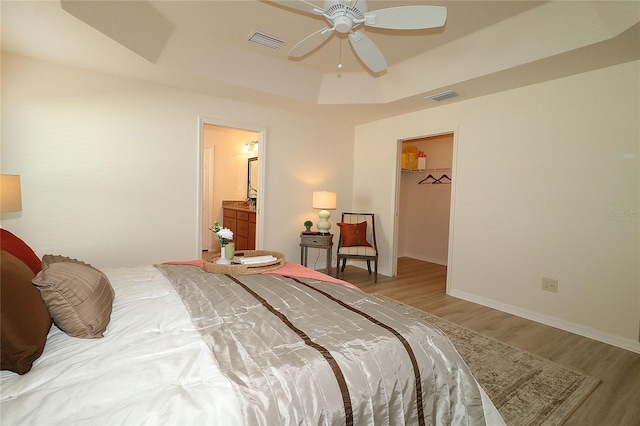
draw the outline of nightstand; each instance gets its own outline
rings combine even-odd
[[[308,248],[326,249],[326,274],[331,276],[332,251],[333,241],[332,243],[333,234],[307,234],[301,233],[300,236],[301,258],[301,263],[303,266],[307,266],[308,252]]]

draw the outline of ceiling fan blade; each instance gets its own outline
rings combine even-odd
[[[311,13],[319,15],[323,13],[322,9],[311,3],[304,0],[268,0],[274,3],[276,3],[283,6],[287,8],[298,10],[307,13]]]
[[[318,47],[328,40],[335,30],[331,28],[326,27],[319,30],[308,36],[304,39],[298,43],[288,52],[289,56],[298,58],[304,56]]]
[[[352,46],[358,56],[371,71],[375,73],[381,72],[387,68],[387,64],[385,59],[378,47],[364,34],[359,30],[349,34],[349,38]]]
[[[416,29],[422,29],[440,27],[445,24],[447,16],[447,7],[437,6],[413,5],[415,6],[400,6],[372,11],[365,15],[365,25],[378,28],[407,30]]]

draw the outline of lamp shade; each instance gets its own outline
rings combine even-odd
[[[331,210],[336,209],[337,203],[337,198],[335,192],[321,191],[314,191],[313,196],[312,207],[316,209]]]
[[[14,175],[0,174],[0,212],[16,212],[22,210],[20,176],[18,175]]]

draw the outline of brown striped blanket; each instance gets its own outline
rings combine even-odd
[[[160,265],[160,269],[179,293],[196,327],[211,350],[220,368],[233,385],[246,425],[374,425],[485,425],[481,396],[477,383],[447,337],[433,325],[375,297],[344,285],[273,275],[230,275],[212,274],[195,267]]]

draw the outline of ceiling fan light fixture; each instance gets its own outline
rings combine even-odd
[[[281,47],[286,42],[282,40],[268,34],[258,31],[254,31],[248,36],[248,41],[259,44],[261,45],[275,50]]]
[[[447,90],[449,91],[442,92],[432,95],[425,97],[425,99],[427,99],[438,102],[448,99],[460,96],[460,94],[459,93],[452,90]]]
[[[352,20],[349,18],[345,16],[339,16],[341,17],[337,17],[334,21],[334,26],[335,30],[339,32],[344,34],[350,32],[354,24]]]

